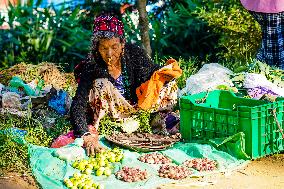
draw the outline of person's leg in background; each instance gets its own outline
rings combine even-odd
[[[271,66],[275,66],[284,69],[284,12],[278,13],[262,13],[250,11],[250,12],[260,25],[261,26],[262,34],[262,42],[261,47],[258,53],[256,58],[260,61],[264,62]]]

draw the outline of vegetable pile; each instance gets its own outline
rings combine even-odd
[[[193,173],[188,169],[188,168],[184,166],[168,165],[162,165],[159,170],[159,176],[161,177],[173,179],[178,180],[183,179]]]
[[[195,158],[197,159],[187,160],[182,164],[189,168],[193,168],[199,171],[212,171],[216,169],[217,169],[217,162],[213,160],[211,160],[207,158]]]
[[[99,123],[98,132],[103,135],[111,135],[115,133],[116,132],[122,132],[131,133],[137,130],[138,132],[145,133],[152,133],[151,127],[150,124],[150,113],[149,111],[139,110],[128,119],[118,121],[114,119],[107,115],[102,118]]]
[[[99,153],[97,153],[95,158],[93,157],[88,158],[90,159],[85,159],[78,161],[78,160],[73,162],[72,167],[79,169],[82,173],[88,174],[92,174],[94,170],[96,176],[100,176],[104,175],[109,176],[112,174],[112,170],[113,168],[112,163],[119,162],[124,158],[122,157],[124,157],[121,149],[115,148],[113,150],[109,150]]]
[[[146,170],[143,171],[138,168],[132,168],[125,166],[115,174],[117,178],[118,179],[127,182],[134,182],[141,181],[147,179],[147,175],[148,177]]]
[[[77,173],[75,173],[74,172],[73,177],[64,179],[64,183],[67,187],[72,189],[76,188],[91,189],[103,189],[104,187],[98,183],[95,183],[89,175]]]
[[[152,164],[164,164],[171,163],[172,161],[172,160],[165,156],[161,154],[157,153],[154,153],[150,154],[146,154],[139,157],[138,160],[140,160],[142,162]]]

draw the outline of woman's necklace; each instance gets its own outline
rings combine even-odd
[[[123,79],[123,84],[125,89],[125,93],[126,99],[131,100],[129,101],[133,100],[131,98],[130,90],[130,86],[129,77],[127,72],[126,63],[124,62],[123,61],[121,66],[122,74],[121,72]]]

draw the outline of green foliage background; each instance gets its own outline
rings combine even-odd
[[[177,80],[180,88],[184,87],[186,78],[195,73],[205,62],[218,62],[231,69],[240,71],[251,62],[259,47],[261,38],[260,27],[248,12],[243,8],[238,0],[165,0],[165,5],[148,14],[151,25],[150,34],[154,63],[161,64],[169,57],[177,58],[183,71],[183,75]],[[32,6],[33,1],[24,6],[9,6],[8,17],[9,30],[0,30],[0,69],[5,69],[21,62],[36,64],[46,61],[58,64],[68,72],[73,71],[74,66],[80,62],[88,53],[92,30],[93,17],[101,11],[101,3],[92,4],[88,0],[80,7],[73,8],[64,5],[58,11],[52,6],[45,8],[38,7],[42,0],[38,0],[35,6]],[[58,118],[54,128],[44,128],[38,118],[29,118],[28,121],[12,117],[0,117],[0,130],[15,127],[27,130],[26,140],[34,144],[45,146],[50,146],[51,140],[70,130],[70,123],[64,118]],[[29,172],[27,146],[17,144],[10,135],[0,133],[0,171],[4,169],[22,172]],[[140,44],[139,30],[133,19],[134,13],[128,12],[122,19],[125,25],[125,33],[127,41],[134,42]],[[1,17],[0,24],[4,23],[5,18]]]
[[[179,0],[175,1],[169,0],[165,0],[165,5],[150,12],[149,17],[151,25],[150,34],[153,53],[153,56],[181,58],[186,59],[193,57],[197,57],[200,61],[228,62],[228,64],[245,62],[255,55],[260,43],[261,34],[259,26],[249,13],[244,9],[238,0]],[[9,30],[0,30],[0,67],[8,67],[21,62],[36,64],[40,63],[44,61],[57,63],[64,67],[66,71],[72,71],[75,65],[79,63],[86,56],[88,52],[92,30],[93,17],[102,10],[100,2],[91,4],[88,0],[80,7],[72,8],[63,4],[61,9],[56,10],[52,5],[46,8],[39,8],[40,0],[34,7],[30,4],[23,6],[9,6],[8,19]],[[140,44],[140,40],[139,30],[133,19],[133,13],[128,13],[122,18],[125,25],[126,40]],[[0,20],[0,26],[4,21],[3,16]]]

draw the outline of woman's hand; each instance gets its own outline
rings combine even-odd
[[[95,152],[100,152],[106,150],[101,146],[99,144],[98,135],[92,134],[87,135],[83,136],[84,144],[85,148],[86,146],[87,155],[93,155],[91,156],[95,155]]]

